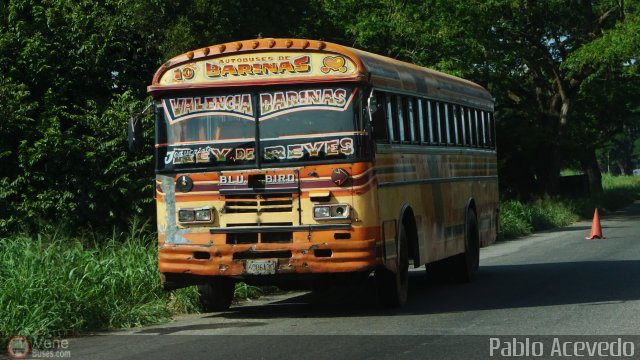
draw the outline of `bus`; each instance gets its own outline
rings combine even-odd
[[[469,81],[401,61],[325,41],[271,38],[230,42],[194,50],[170,59],[157,70],[148,89],[155,111],[155,155],[158,246],[158,265],[164,290],[197,285],[204,311],[223,311],[231,305],[235,282],[285,285],[311,282],[343,275],[373,276],[381,304],[400,307],[407,301],[408,269],[426,266],[427,272],[440,271],[470,282],[479,270],[479,249],[496,240],[499,208],[495,127],[492,98],[486,89]],[[131,122],[130,133],[139,134],[139,123]]]

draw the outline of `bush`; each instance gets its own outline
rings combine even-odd
[[[502,202],[500,216],[500,238],[514,238],[520,236],[529,234],[534,230],[528,219],[528,212],[526,206],[518,201],[512,200]]]
[[[501,202],[500,225],[499,239],[509,239],[530,234],[537,231],[566,226],[581,219],[590,219],[593,215],[594,209],[599,208],[603,213],[619,209],[630,204],[636,199],[640,198],[640,178],[631,176],[619,176],[603,175],[603,191],[602,195],[589,198],[574,199],[548,198],[539,199],[525,204],[515,200],[506,200]]]
[[[568,225],[580,219],[575,213],[571,205],[564,201],[557,199],[545,198],[526,204],[513,200],[503,201],[501,205],[500,222],[500,238],[507,239],[529,234],[533,232]]]

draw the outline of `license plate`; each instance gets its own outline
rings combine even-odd
[[[277,260],[246,260],[245,267],[247,274],[260,275],[265,275],[276,274]]]

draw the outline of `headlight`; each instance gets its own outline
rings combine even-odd
[[[211,208],[203,208],[199,209],[180,209],[178,213],[178,221],[181,223],[208,223],[212,222],[213,218],[213,212]]]
[[[193,210],[179,210],[179,222],[194,222],[195,220],[195,211]]]
[[[318,219],[319,218],[326,218],[330,217],[330,207],[328,206],[314,206],[314,218]]]
[[[212,217],[211,214],[211,209],[203,209],[201,210],[196,210],[195,213],[195,221],[203,221],[210,222]]]
[[[337,205],[339,206],[335,206],[331,207],[331,217],[342,218],[344,218],[347,214],[348,216],[348,205]]]
[[[336,204],[332,205],[317,205],[313,207],[313,211],[314,219],[318,220],[323,219],[345,219],[349,218],[350,214],[350,206],[347,204]]]

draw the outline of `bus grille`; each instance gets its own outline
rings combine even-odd
[[[248,195],[231,195],[225,197],[225,201],[224,212],[229,214],[240,213],[255,213],[257,214],[271,212],[292,212],[293,208],[293,197],[289,194],[278,194],[268,195],[256,195],[252,196]]]
[[[267,243],[291,243],[293,240],[293,233],[290,231],[282,231],[274,232],[271,231],[267,232],[258,232],[236,233],[230,233],[226,235],[226,244],[238,244]],[[235,227],[252,226],[280,226],[285,227],[294,225],[291,223],[269,223],[257,224],[227,224],[229,228]]]
[[[262,213],[283,213],[283,219],[290,220],[294,207],[294,199],[293,194],[260,194],[226,195],[225,198],[224,213],[229,214],[254,214],[259,215]],[[258,232],[251,233],[233,233],[227,234],[226,244],[273,243],[290,243],[294,240],[292,231],[264,232]],[[291,222],[273,222],[251,223],[240,222],[238,223],[227,223],[226,226],[230,228],[234,227],[277,226],[287,227],[294,224]]]

